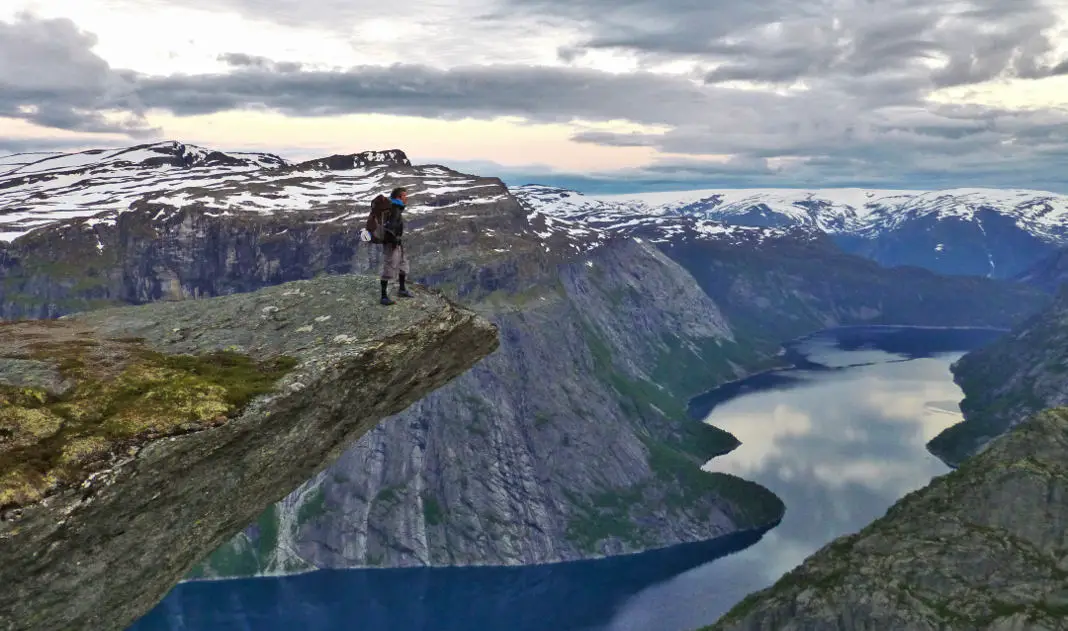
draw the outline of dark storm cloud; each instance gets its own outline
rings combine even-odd
[[[24,14],[9,23],[0,21],[0,116],[25,120],[42,126],[86,132],[140,134],[152,131],[143,119],[140,105],[133,94],[128,73],[117,72],[91,50],[96,43],[96,37],[79,29],[69,19],[40,19]],[[112,108],[122,112],[117,118],[103,115]]]

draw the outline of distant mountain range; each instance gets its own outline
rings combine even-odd
[[[680,218],[690,218],[710,225],[748,226],[782,230],[791,228],[825,233],[847,252],[870,258],[886,266],[920,266],[942,274],[1012,278],[1024,273],[1068,243],[1068,196],[1032,190],[964,189],[929,191],[840,189],[799,190],[787,189],[708,190],[589,196],[573,191],[537,185],[515,187],[512,192],[528,207],[560,219],[578,221],[610,230],[638,226],[662,226],[665,231]]]
[[[1068,243],[1068,196],[1032,190],[960,189],[933,191],[838,189],[799,190],[779,189],[704,190],[593,196],[554,187],[526,184],[510,191],[528,210],[544,237],[580,251],[592,248],[613,235],[635,236],[661,243],[683,234],[699,239],[750,242],[783,235],[826,234],[844,251],[869,258],[887,267],[915,266],[946,274],[1012,279],[1049,276],[1038,271]],[[400,150],[334,156],[296,163],[270,153],[223,152],[173,141],[124,148],[68,153],[26,153],[0,157],[0,241],[11,241],[35,229],[73,218],[92,218],[86,225],[112,220],[120,213],[155,205],[160,211],[199,206],[241,214],[318,213],[324,222],[361,220],[367,195],[385,176],[384,167],[404,169],[425,182],[430,206],[490,203],[510,193],[497,178],[474,178],[438,165],[414,167]]]

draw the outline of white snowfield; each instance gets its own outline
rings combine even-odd
[[[1068,195],[1024,189],[951,189],[935,191],[846,189],[721,189],[610,195],[588,195],[552,187],[529,185],[512,190],[530,208],[565,219],[589,222],[606,227],[650,218],[689,217],[715,221],[757,223],[756,219],[764,219],[768,225],[812,227],[831,234],[850,234],[868,236],[892,230],[904,222],[928,216],[938,220],[953,219],[974,221],[977,213],[985,210],[1013,219],[1018,226],[1042,239],[1059,243],[1068,242]]]
[[[462,219],[509,198],[509,192],[494,181],[453,171],[441,165],[412,166],[400,151],[365,152],[333,160],[335,169],[326,168],[327,158],[297,165],[273,154],[222,152],[172,141],[127,148],[68,153],[43,152],[0,156],[0,241],[11,241],[29,232],[62,221],[84,219],[82,226],[114,222],[117,216],[134,208],[149,208],[160,221],[183,208],[195,207],[210,215],[300,213],[306,222],[363,222],[370,199],[402,182],[414,192],[408,215],[444,212]],[[1029,190],[964,189],[929,191],[842,189],[804,190],[778,189],[704,190],[618,195],[590,195],[532,184],[510,190],[528,211],[527,220],[546,248],[560,244],[572,250],[588,250],[615,236],[630,236],[657,243],[682,237],[747,244],[782,235],[797,227],[830,233],[873,236],[921,216],[972,220],[981,208],[1008,217],[1030,233],[1053,242],[1068,241],[1068,196]]]
[[[434,200],[433,205],[412,205],[409,215],[501,201],[508,193],[500,186],[435,165],[410,167],[405,156],[391,151],[354,154],[351,168],[330,169],[312,164],[294,164],[272,154],[220,152],[172,141],[122,149],[95,150],[71,154],[50,153],[18,154],[0,157],[0,241],[11,241],[31,231],[64,220],[93,217],[95,222],[113,222],[117,215],[148,204],[158,209],[153,218],[160,220],[184,207],[195,206],[214,216],[242,213],[311,213],[310,221],[335,222],[357,221],[362,223],[366,216],[368,202],[377,194],[389,192],[397,177],[418,182],[412,188],[422,201]]]

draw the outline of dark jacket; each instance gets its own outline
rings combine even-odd
[[[385,235],[385,243],[400,243],[404,230],[404,221],[403,216],[404,204],[399,200],[395,199],[391,199],[391,207],[384,223]]]

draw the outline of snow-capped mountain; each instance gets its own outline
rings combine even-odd
[[[439,165],[413,165],[400,150],[362,152],[295,163],[273,154],[224,152],[172,141],[118,149],[101,149],[76,153],[29,153],[0,157],[0,241],[9,241],[58,223],[91,226],[112,223],[123,213],[144,210],[157,222],[189,209],[215,216],[241,215],[274,216],[297,214],[302,220],[355,226],[362,224],[370,198],[397,185],[411,189],[409,214],[417,225],[441,221],[476,222],[490,232],[504,229],[485,215],[499,204],[522,204],[524,228],[547,249],[569,254],[593,249],[613,237],[634,237],[662,244],[694,239],[744,245],[784,238],[807,240],[824,233],[847,252],[863,255],[887,266],[911,265],[948,273],[1012,278],[1068,243],[1068,196],[1022,190],[965,189],[933,191],[838,189],[812,190],[712,190],[591,196],[537,184],[507,189],[499,179],[463,174]]]
[[[295,164],[273,154],[225,153],[173,141],[116,150],[95,150],[70,154],[17,154],[0,158],[0,240],[11,241],[32,231],[69,219],[92,218],[94,223],[111,222],[122,213],[151,207],[158,211],[157,220],[171,212],[190,207],[222,215],[241,213],[261,214],[294,213],[322,215],[321,221],[330,222],[364,219],[370,198],[400,184],[411,188],[414,200],[411,215],[442,208],[491,203],[508,195],[498,180],[464,175],[437,165],[413,167],[403,152],[397,150],[341,155]]]
[[[489,235],[500,229],[480,216],[496,204],[517,201],[499,179],[462,174],[440,165],[413,165],[401,150],[369,151],[293,163],[273,154],[222,152],[173,141],[126,148],[68,153],[17,154],[0,158],[0,241],[10,241],[55,224],[79,225],[87,229],[99,224],[112,225],[123,212],[149,211],[153,221],[163,221],[188,209],[214,216],[248,215],[267,216],[297,215],[303,220],[322,223],[362,225],[371,197],[401,185],[410,189],[408,216],[417,223],[478,220]],[[720,240],[730,243],[749,243],[786,234],[786,230],[727,225],[719,221],[683,215],[659,217],[637,204],[622,222],[620,213],[563,213],[530,208],[524,213],[528,230],[548,249],[571,254],[592,249],[615,237],[632,236],[659,243],[685,237]]]
[[[580,226],[608,234],[641,238],[654,243],[665,243],[688,239],[713,240],[736,244],[753,243],[789,236],[811,237],[816,229],[803,223],[776,225],[753,225],[732,223],[716,217],[681,211],[677,208],[678,201],[656,204],[639,197],[632,199],[588,196],[572,191],[536,185],[512,187],[511,192],[533,213],[541,213],[554,222]]]
[[[10,241],[34,229],[66,219],[128,210],[132,203],[148,196],[161,196],[170,191],[200,187],[209,188],[233,181],[248,179],[251,173],[276,170],[289,165],[285,160],[272,154],[252,153],[224,153],[174,141],[119,149],[99,149],[76,153],[45,153],[17,154],[0,157],[0,241]]]
[[[405,247],[424,270],[434,270],[435,284],[463,284],[459,296],[481,285],[468,282],[471,274],[491,275],[517,257],[548,267],[604,242],[609,236],[524,210],[499,179],[461,173],[439,165],[412,165],[402,150],[368,151],[295,163],[273,155],[225,153],[173,142],[128,148],[65,154],[26,154],[4,157],[0,182],[0,318],[46,317],[103,305],[247,291],[265,283],[307,278],[324,271],[372,271],[380,267],[380,249],[364,246],[363,229],[371,199],[401,185],[409,190]]]
[[[735,225],[777,228],[798,227],[821,230],[849,252],[865,255],[887,266],[914,265],[949,274],[969,274],[1009,278],[1068,243],[1068,196],[1032,190],[964,189],[925,191],[844,189],[801,190],[787,189],[704,190],[592,196],[553,187],[527,185],[512,190],[527,207],[564,219],[588,221],[605,228],[632,222],[666,222],[669,218],[686,217]]]

